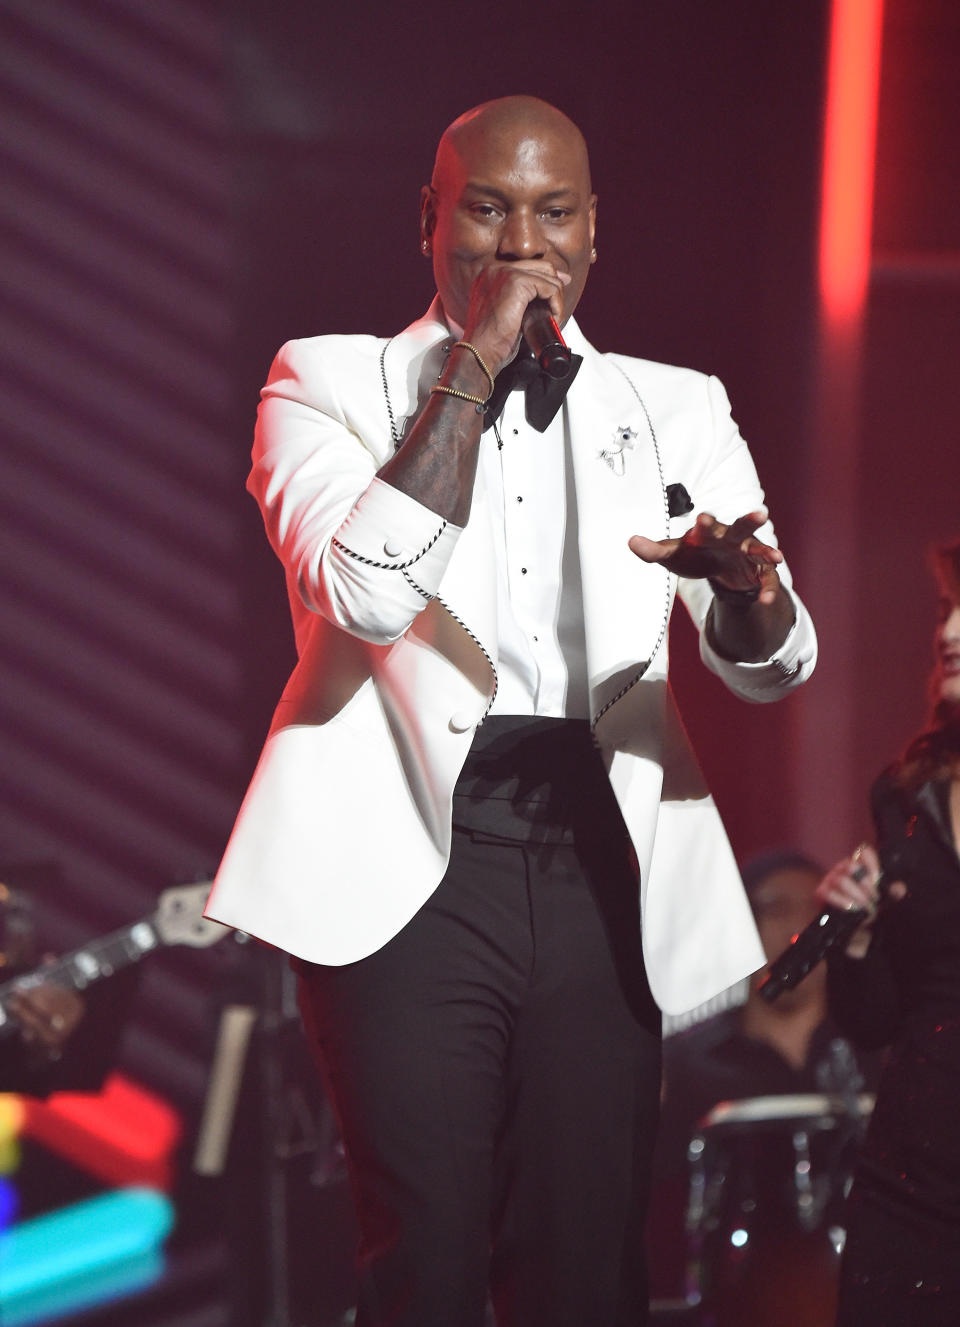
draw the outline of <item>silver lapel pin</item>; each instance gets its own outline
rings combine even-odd
[[[611,445],[600,450],[599,456],[617,476],[622,476],[625,471],[625,452],[634,448],[637,432],[629,426],[618,426],[615,431],[613,441]]]

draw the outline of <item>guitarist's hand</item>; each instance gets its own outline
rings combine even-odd
[[[7,1003],[11,1013],[19,1023],[24,1040],[39,1047],[51,1057],[57,1057],[84,1014],[84,1003],[77,994],[53,982],[48,982],[35,985],[25,986],[12,993]]]

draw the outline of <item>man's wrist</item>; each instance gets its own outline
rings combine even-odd
[[[439,394],[452,397],[460,401],[472,403],[477,414],[482,414],[486,405],[486,399],[444,384],[436,383],[430,389],[430,395]]]
[[[787,639],[795,621],[793,602],[781,584],[773,604],[760,603],[758,597],[751,600],[740,594],[734,602],[716,595],[706,618],[705,629],[712,648],[721,658],[734,663],[762,663],[771,660]]]
[[[439,380],[440,384],[469,394],[485,403],[489,400],[493,390],[493,376],[486,362],[472,344],[460,340],[451,348]]]
[[[454,343],[450,353],[459,350],[465,350],[471,353],[482,371],[488,383],[488,400],[492,397],[495,387],[494,375],[479,351],[472,342],[462,339]]]
[[[715,598],[720,602],[740,607],[748,607],[756,603],[759,597],[762,587],[759,581],[754,585],[744,589],[734,589],[712,578],[707,579]]]

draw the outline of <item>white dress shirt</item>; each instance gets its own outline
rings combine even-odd
[[[499,422],[483,434],[480,459],[490,499],[497,564],[498,604],[499,689],[490,713],[589,718],[586,653],[583,629],[575,496],[572,483],[566,409],[561,409],[543,434],[526,422],[523,390],[510,392]]]

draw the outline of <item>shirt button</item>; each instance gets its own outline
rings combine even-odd
[[[519,433],[518,429],[514,428],[512,431],[514,436],[518,436],[518,432]]]
[[[526,575],[528,571],[529,570],[525,567],[520,567],[521,574]]]
[[[449,726],[452,731],[458,733],[465,732],[472,728],[476,725],[477,721],[467,710],[458,710],[451,717],[449,721]]]
[[[516,502],[518,503],[522,503],[523,501],[523,497],[518,495],[516,498]]]
[[[389,558],[398,557],[403,551],[403,546],[401,542],[394,538],[388,538],[384,545],[384,552]]]

